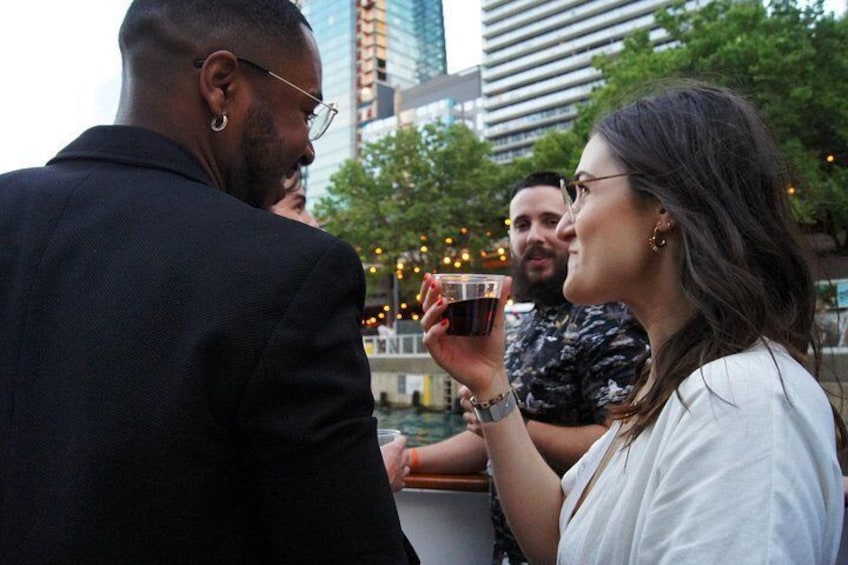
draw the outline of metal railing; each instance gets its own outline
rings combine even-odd
[[[428,357],[429,354],[423,344],[423,334],[403,334],[391,337],[377,336],[363,336],[363,343],[366,353],[370,357],[411,356],[417,356]]]

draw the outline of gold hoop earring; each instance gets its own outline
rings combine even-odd
[[[667,245],[667,241],[659,230],[659,226],[655,226],[653,230],[652,234],[648,241],[652,251],[656,253],[660,251],[660,249]]]
[[[226,127],[228,123],[228,118],[226,112],[223,112],[220,116],[213,118],[210,125],[211,129],[215,132],[219,132],[223,131]]]

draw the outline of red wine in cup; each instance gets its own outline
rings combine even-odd
[[[491,330],[499,300],[498,298],[478,298],[478,299],[454,301],[449,303],[443,316],[450,322],[447,331],[447,335],[480,336],[488,335]]]

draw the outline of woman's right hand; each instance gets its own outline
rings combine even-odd
[[[448,304],[442,295],[439,283],[431,274],[425,274],[420,293],[424,314],[421,320],[421,325],[424,332],[424,343],[434,360],[457,380],[468,387],[473,395],[484,401],[494,397],[506,391],[508,387],[504,366],[504,308],[511,289],[512,280],[509,276],[505,278],[491,335],[470,337],[447,335],[448,320],[441,318]]]

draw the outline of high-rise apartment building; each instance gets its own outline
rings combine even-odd
[[[649,30],[652,41],[659,47],[669,41],[667,35],[655,25],[654,13],[671,4],[672,0],[482,0],[483,58],[481,75],[484,106],[484,137],[493,144],[495,159],[499,162],[507,162],[531,152],[533,142],[551,129],[567,128],[576,115],[577,104],[588,99],[591,90],[601,82],[600,72],[592,66],[592,58],[603,53],[614,53],[622,49],[624,37],[635,30]],[[694,8],[700,0],[691,0],[688,5]]]
[[[315,143],[316,159],[306,172],[307,186],[313,202],[324,194],[330,178],[345,160],[357,157],[360,141],[360,130],[370,122],[394,114],[394,88],[409,88],[446,72],[446,60],[443,17],[441,0],[301,0],[297,3],[312,26],[323,62],[323,93],[325,100],[336,102],[340,111],[327,133]]]
[[[483,128],[482,100],[480,88],[480,68],[477,66],[452,74],[441,75],[408,89],[395,89],[395,112],[392,116],[372,121],[360,128],[360,139],[363,145],[393,134],[402,127],[421,126],[438,121],[448,125],[460,122],[466,125],[482,138]]]

